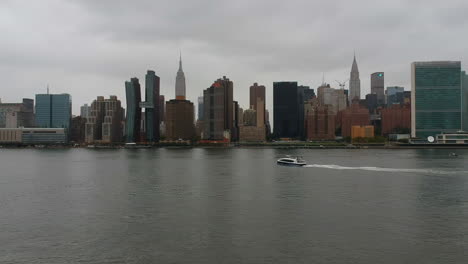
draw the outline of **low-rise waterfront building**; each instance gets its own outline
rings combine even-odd
[[[437,134],[436,137],[436,142],[439,144],[468,144],[468,133],[466,132],[459,132],[457,133],[445,133]]]
[[[374,136],[374,126],[373,126],[367,125],[369,126],[352,126],[351,131],[351,137],[352,139],[357,138],[373,138]]]
[[[64,128],[0,128],[0,143],[5,144],[21,144],[25,145],[44,144],[63,144],[67,143],[67,137],[66,132]]]

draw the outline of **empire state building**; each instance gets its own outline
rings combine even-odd
[[[184,73],[182,69],[182,64],[181,55],[180,57],[179,64],[179,68],[177,72],[175,86],[176,99],[179,100],[185,100],[186,96],[186,88],[185,77]]]

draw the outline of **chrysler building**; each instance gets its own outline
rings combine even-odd
[[[349,91],[349,96],[348,100],[351,105],[353,99],[358,98],[356,99],[361,99],[360,90],[360,83],[359,72],[357,64],[355,54],[354,57],[352,67],[350,74]]]

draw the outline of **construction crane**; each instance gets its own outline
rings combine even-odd
[[[350,79],[346,80],[342,82],[341,82],[337,80],[335,80],[339,85],[342,90],[344,90],[345,86],[345,85],[349,80]]]

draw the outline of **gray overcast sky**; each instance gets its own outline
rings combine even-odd
[[[3,80],[0,95],[3,102],[18,102],[24,97],[33,98],[35,93],[44,93],[49,82],[52,93],[70,93],[73,97],[73,114],[79,114],[79,105],[92,102],[97,95],[118,95],[125,108],[124,81],[137,76],[143,86],[146,69],[153,69],[161,78],[161,93],[166,96],[166,100],[174,98],[175,77],[178,66],[179,49],[182,51],[188,99],[195,102],[197,97],[218,78],[226,74],[234,83],[234,96],[244,109],[248,107],[248,88],[254,81],[267,86],[267,108],[272,109],[272,85],[274,81],[293,80],[316,89],[325,73],[325,81],[337,87],[335,80],[348,80],[354,49],[356,53],[361,77],[361,94],[365,95],[370,89],[369,74],[383,70],[386,74],[386,86],[399,85],[410,88],[410,62],[422,60],[461,60],[465,70],[468,53],[468,0],[398,0],[386,1],[366,0],[288,1],[266,0],[207,1],[105,0],[0,0],[0,76]]]

